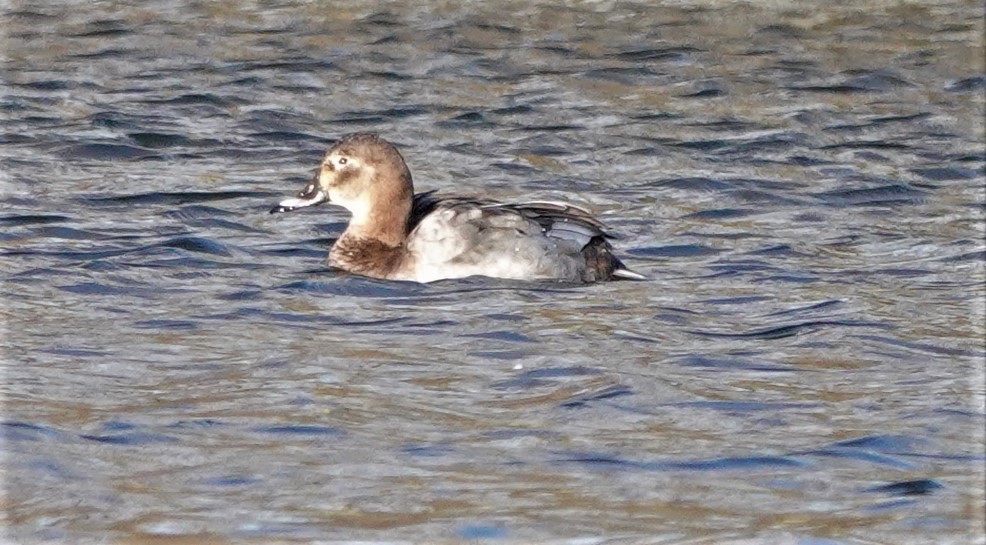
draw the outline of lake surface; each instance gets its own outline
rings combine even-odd
[[[11,2],[3,8],[0,250],[5,528],[11,543],[462,543],[638,544],[784,543],[813,545],[983,542],[985,185],[983,2],[764,3],[618,2],[365,3],[361,2]],[[300,190],[332,141],[357,129],[378,131],[401,147],[419,188],[508,200],[563,199],[590,209],[611,226],[619,256],[651,280],[582,286],[507,282],[478,278],[422,285],[366,279],[327,270],[323,257],[348,218],[332,206],[269,216],[270,205]]]

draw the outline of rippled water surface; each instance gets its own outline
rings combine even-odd
[[[303,543],[312,541],[558,543],[983,543],[984,96],[983,3],[975,2],[768,3],[555,3],[185,2],[10,2],[4,3],[0,242],[2,289],[4,504],[8,541],[23,543]],[[348,218],[330,206],[276,217],[265,213],[274,202],[299,190],[333,140],[353,130],[377,130],[402,147],[419,188],[510,199],[564,199],[591,209],[612,227],[620,256],[651,280],[582,286],[503,282],[478,278],[425,285],[378,281],[329,271],[323,257]]]

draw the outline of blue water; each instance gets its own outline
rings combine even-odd
[[[18,3],[4,8],[0,244],[6,540],[19,543],[107,543],[175,539],[246,543],[370,542],[625,543],[984,543],[985,176],[983,6],[966,3],[791,6],[606,4],[499,3],[437,7],[427,4],[286,3]],[[424,285],[366,279],[329,270],[323,258],[348,218],[331,206],[271,217],[269,206],[303,187],[327,146],[344,133],[376,130],[401,147],[418,187],[506,200],[565,200],[590,209],[611,226],[618,255],[652,280],[579,286],[468,279]]]

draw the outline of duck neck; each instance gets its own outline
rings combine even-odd
[[[352,209],[353,216],[347,228],[333,246],[329,254],[329,264],[344,270],[373,277],[388,278],[400,265],[404,256],[404,247],[410,204],[392,202],[384,206],[370,207],[364,210]]]
[[[410,205],[388,203],[383,206],[375,206],[368,209],[354,214],[340,239],[363,240],[375,241],[389,247],[397,247],[402,245],[407,235],[407,225],[410,212]]]
[[[389,278],[399,267],[404,257],[404,248],[401,243],[389,244],[374,236],[364,236],[358,228],[354,230],[351,225],[340,237],[330,250],[328,258],[329,265],[348,271],[373,277],[382,278]]]

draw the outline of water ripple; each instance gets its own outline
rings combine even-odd
[[[13,542],[278,541],[449,541],[492,538],[515,542],[832,541],[832,528],[861,542],[974,542],[983,498],[965,485],[984,463],[982,392],[984,269],[983,66],[981,3],[815,3],[811,10],[751,2],[577,4],[421,3],[199,2],[168,6],[68,1],[17,6],[5,13],[0,215],[4,436]],[[472,278],[421,284],[372,280],[325,268],[325,254],[346,226],[347,213],[331,205],[272,219],[265,210],[307,183],[326,148],[347,132],[375,129],[398,144],[418,189],[515,201],[566,199],[613,225],[616,254],[651,281],[563,285]]]

